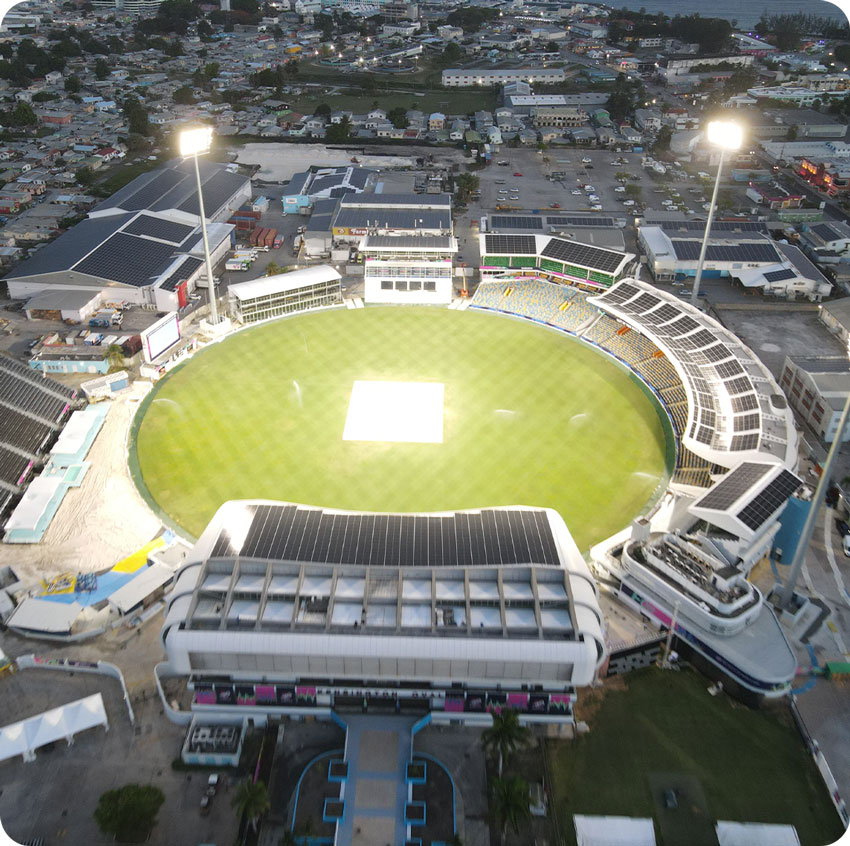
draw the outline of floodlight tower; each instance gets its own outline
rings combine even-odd
[[[743,134],[741,125],[731,121],[710,121],[707,126],[707,137],[710,142],[720,148],[720,156],[714,188],[692,290],[691,295],[691,304],[697,308],[698,295],[711,228],[715,211],[724,157],[727,150],[731,151],[740,149]]]
[[[184,159],[190,156],[194,159],[203,244],[208,284],[208,292],[210,308],[210,324],[214,325],[219,323],[217,308],[215,285],[209,248],[198,160],[199,155],[208,152],[211,148],[213,131],[211,127],[202,126],[184,129],[179,134],[180,152]]]

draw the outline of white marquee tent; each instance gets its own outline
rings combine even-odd
[[[800,841],[794,826],[790,825],[755,823],[745,823],[726,821],[718,821],[715,827],[719,846],[800,846]]]
[[[655,846],[656,842],[653,822],[651,818],[633,818],[621,816],[597,816],[573,815],[578,846]]]
[[[5,760],[21,754],[26,762],[35,760],[35,749],[64,738],[71,745],[74,735],[86,729],[101,725],[108,731],[108,721],[101,694],[97,693],[27,719],[0,728],[0,760]]]

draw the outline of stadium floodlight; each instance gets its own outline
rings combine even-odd
[[[710,121],[706,129],[706,136],[709,142],[720,148],[720,153],[715,184],[711,200],[704,234],[691,294],[691,304],[697,308],[698,295],[710,233],[716,206],[722,169],[726,150],[733,151],[739,149],[743,140],[743,130],[740,124],[732,121]]]
[[[184,158],[193,155],[199,155],[209,151],[212,143],[212,127],[201,126],[182,130],[179,134],[179,139],[180,153]]]
[[[213,132],[211,127],[203,126],[184,128],[179,133],[179,147],[181,155],[186,158],[191,156],[194,160],[195,171],[196,175],[200,218],[205,259],[210,309],[210,324],[218,324],[218,318],[215,285],[209,248],[198,159],[199,155],[207,152],[211,149]]]

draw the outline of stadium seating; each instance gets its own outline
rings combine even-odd
[[[32,465],[32,461],[29,459],[4,447],[0,446],[0,482],[17,488],[25,479],[26,474]]]
[[[573,332],[607,350],[624,362],[654,388],[669,412],[677,437],[681,438],[687,427],[688,413],[688,398],[677,371],[655,344],[645,336],[587,303],[588,294],[572,286],[555,283],[536,277],[517,277],[481,283],[472,299],[472,305],[528,317]],[[709,464],[680,445],[673,481],[683,484],[702,487],[710,486]]]
[[[0,356],[0,370],[4,370],[22,379],[38,384],[43,391],[64,398],[70,401],[75,399],[78,395],[78,390],[64,385],[53,379],[44,377],[41,373],[7,356]]]
[[[76,396],[76,392],[51,379],[46,378],[35,371],[5,356],[0,356],[0,403],[50,425],[58,424],[67,412],[70,404]]]
[[[0,446],[5,445],[25,452],[34,457],[46,447],[52,431],[51,427],[0,403]]]

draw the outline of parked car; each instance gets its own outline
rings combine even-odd
[[[845,535],[842,540],[842,544],[845,556],[850,558],[850,535]]]
[[[205,794],[201,797],[199,806],[201,815],[204,816],[208,815],[210,813],[211,803],[211,797]]]
[[[588,164],[592,162],[592,159],[588,157],[585,157],[581,159],[582,164]]]
[[[213,788],[215,794],[220,786],[221,782],[221,777],[218,773],[214,773],[208,776],[208,788]]]
[[[521,177],[524,175],[520,172],[514,172],[513,175],[515,177]]]
[[[844,520],[836,519],[836,527],[839,532],[842,536],[846,536],[850,535],[850,527]]]

